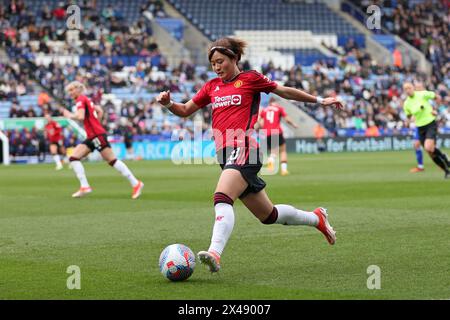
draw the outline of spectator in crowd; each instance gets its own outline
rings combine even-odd
[[[42,20],[46,21],[50,21],[54,18],[53,17],[52,13],[48,5],[47,4],[42,8],[41,15]]]
[[[54,18],[58,20],[64,20],[66,15],[66,9],[64,3],[65,2],[59,2],[57,6],[52,12]]]
[[[39,161],[43,161],[46,145],[44,131],[35,127],[34,126],[31,130],[27,128],[10,130],[6,130],[6,136],[8,137],[10,144],[10,153],[13,157],[13,162],[15,157],[30,156],[38,156]],[[79,139],[76,135],[70,128],[64,128],[63,134],[64,136],[64,147],[68,148],[72,148],[81,141]]]
[[[50,103],[51,99],[47,92],[43,91],[39,93],[38,98],[38,106],[42,108],[45,106],[43,105],[48,105]]]
[[[380,135],[379,129],[378,128],[375,124],[375,122],[371,121],[370,120],[368,128],[365,131],[365,136],[368,137],[379,137]]]
[[[324,127],[318,123],[314,126],[314,136],[316,140],[318,151],[321,152],[325,151],[326,147],[324,140],[323,140],[326,134],[326,131]]]
[[[352,0],[357,6],[361,6],[365,11],[368,6],[374,4],[378,5],[384,11],[382,21],[385,28],[391,32],[399,36],[424,53],[427,58],[433,64],[433,72],[441,82],[448,75],[450,64],[450,54],[448,37],[449,33],[449,21],[448,14],[450,7],[450,3],[446,0],[413,2],[408,0],[386,1],[367,1]]]

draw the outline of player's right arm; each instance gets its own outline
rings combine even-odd
[[[194,103],[192,99],[185,103],[179,103],[175,102],[170,99],[170,91],[165,91],[160,93],[156,100],[162,105],[167,108],[174,114],[181,117],[187,117],[189,116],[195,112],[200,109],[200,108],[201,107]]]
[[[286,116],[284,117],[286,122],[293,127],[297,129],[298,127],[298,125],[294,122],[293,121],[289,116]]]
[[[73,113],[63,107],[60,108],[60,113],[65,117],[74,120],[83,121],[85,117],[85,110],[82,108],[77,109],[75,113]]]
[[[428,100],[432,100],[436,98],[436,96],[435,92],[431,91],[424,91],[424,93],[423,97]]]
[[[439,98],[441,97],[434,92],[432,91],[424,91],[424,96],[423,94],[424,99],[429,100],[436,100],[439,104]],[[434,117],[438,116],[438,112],[435,107],[432,106],[432,112],[431,112]]]
[[[97,116],[98,120],[102,120],[102,119],[104,112],[102,108],[100,108],[102,107],[94,104],[94,108],[97,114]]]
[[[403,111],[404,111],[407,118],[406,121],[405,125],[409,128],[410,126],[410,124],[413,119],[412,114],[409,108],[409,104],[406,102],[408,101],[404,101],[403,106]]]
[[[257,130],[258,130],[264,127],[264,110],[259,113],[258,118],[254,126],[254,129]]]

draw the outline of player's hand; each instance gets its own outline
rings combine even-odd
[[[170,91],[162,91],[164,92],[160,92],[156,100],[157,100],[158,103],[164,106],[168,105],[169,104],[171,100],[170,95]]]
[[[438,117],[438,112],[436,110],[432,110],[432,115],[436,117],[437,115]]]
[[[343,103],[337,99],[333,97],[329,97],[324,99],[322,105],[325,106],[331,106],[335,108],[337,110],[343,110],[344,108]]]

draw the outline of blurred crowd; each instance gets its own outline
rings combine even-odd
[[[12,61],[7,63],[3,62],[4,63],[0,62],[0,101],[5,100],[11,101],[12,100],[19,96],[34,93],[34,87],[30,78],[25,70],[26,68],[16,60]]]
[[[113,72],[121,72],[125,66],[122,59],[115,59],[114,64],[112,57],[136,56],[141,59],[136,67],[135,77],[139,78],[143,68],[152,63],[151,67],[153,71],[164,71],[167,67],[167,62],[160,52],[158,46],[152,38],[152,30],[148,21],[143,17],[130,25],[111,4],[101,12],[97,11],[93,5],[93,1],[85,1],[80,30],[71,30],[65,27],[58,28],[58,24],[53,20],[61,19],[50,13],[62,8],[49,9],[45,4],[41,11],[42,19],[40,24],[36,24],[36,19],[22,1],[16,1],[16,10],[11,10],[12,5],[4,6],[0,5],[0,16],[1,42],[6,48],[7,53],[13,63],[26,66],[40,54],[55,54],[61,56],[73,54],[89,57],[78,67],[71,67],[71,61],[64,65],[54,62],[41,62],[34,66],[27,66],[33,70],[30,76],[36,79],[55,96],[64,96],[63,87],[75,78],[86,77],[88,86],[100,87],[105,92],[110,92],[112,85],[126,85],[127,81],[113,76]],[[17,87],[11,79],[5,79],[6,85]],[[68,4],[61,3],[63,11],[63,19],[65,19],[65,11]],[[100,57],[107,57],[106,63],[100,64]],[[72,37],[66,33],[72,32],[77,33]],[[20,70],[16,70],[18,74],[23,74]],[[20,84],[20,79],[13,79]],[[23,90],[16,94],[22,94]]]
[[[10,146],[10,154],[13,158],[23,156],[37,156],[42,159],[43,159],[48,151],[49,144],[45,137],[45,133],[35,127],[31,129],[26,128],[10,130],[5,131],[6,136],[9,138]],[[70,128],[64,128],[63,133],[64,139],[63,144],[66,149],[72,148],[81,142],[79,138],[74,131],[70,130]]]
[[[20,0],[7,0],[0,3],[0,26],[3,31],[0,35],[0,45],[9,41],[18,46],[25,46],[30,54],[40,52],[48,54],[88,54],[117,55],[151,55],[155,49],[155,43],[151,41],[152,30],[143,16],[131,23],[126,19],[115,3],[108,4],[102,11],[97,8],[96,0],[60,1],[55,8],[51,8],[44,1],[38,12],[34,12],[26,1]],[[80,24],[73,30],[67,27],[67,8],[74,2],[82,12]],[[147,11],[156,16],[161,17],[166,16],[160,0],[149,0],[139,8],[141,14]],[[64,41],[63,46],[48,44],[52,41]],[[71,37],[68,33],[76,34],[76,41]],[[88,41],[98,41],[93,43]]]
[[[379,6],[383,12],[382,24],[392,33],[396,34],[424,53],[433,66],[433,74],[435,74],[439,81],[443,81],[449,78],[450,66],[450,51],[449,42],[450,20],[450,2],[447,0],[426,0],[416,3],[406,0],[353,0],[354,3],[362,7],[365,12],[367,7],[374,4]]]
[[[183,61],[177,66],[169,69],[165,58],[161,53],[152,36],[152,30],[147,19],[142,16],[133,24],[129,24],[113,4],[109,5],[102,11],[96,9],[95,1],[83,1],[80,6],[83,11],[82,27],[77,36],[79,41],[71,42],[67,34],[68,28],[58,28],[57,21],[64,21],[67,7],[70,3],[60,2],[56,8],[50,8],[45,4],[39,13],[41,17],[38,23],[24,1],[11,0],[4,5],[0,3],[0,24],[2,28],[0,46],[4,47],[9,57],[8,65],[0,63],[0,100],[13,101],[8,117],[32,117],[39,116],[48,111],[54,116],[58,115],[55,111],[61,102],[70,108],[73,104],[63,90],[70,81],[81,80],[89,90],[85,93],[97,104],[103,103],[107,115],[103,120],[110,133],[123,132],[125,127],[140,135],[153,135],[160,134],[165,138],[168,130],[182,130],[187,120],[180,119],[175,123],[167,122],[168,112],[161,109],[154,99],[148,100],[123,100],[118,104],[102,97],[111,93],[114,88],[129,88],[132,93],[152,93],[168,90],[174,93],[183,93],[187,100],[208,78],[205,72],[196,72],[193,64],[188,61]],[[31,63],[40,53],[61,55],[75,54],[89,57],[80,66],[76,66],[69,61],[65,64],[55,61]],[[140,14],[147,13],[156,17],[166,17],[161,1],[157,0],[150,0],[140,7]],[[22,106],[18,98],[23,95],[38,94],[38,106]],[[42,92],[40,87],[32,84],[35,79],[49,94]],[[133,65],[123,61],[130,57],[135,57]]]
[[[343,48],[328,48],[335,52],[339,57],[336,64],[332,61],[318,61],[310,68],[296,66],[290,70],[286,71],[274,67],[270,64],[263,66],[263,71],[268,74],[274,79],[282,82],[286,85],[303,89],[315,95],[330,96],[335,96],[344,101],[346,107],[343,112],[335,112],[328,108],[305,108],[300,102],[298,105],[320,122],[328,131],[331,136],[368,135],[372,136],[385,135],[408,134],[411,128],[406,128],[406,116],[403,110],[403,102],[406,97],[403,93],[402,86],[405,81],[413,82],[419,90],[428,90],[436,92],[437,98],[432,102],[439,113],[438,120],[441,126],[450,128],[450,98],[446,84],[440,81],[436,74],[429,77],[418,72],[413,65],[409,67],[384,66],[377,63],[366,50],[358,48],[351,38]]]

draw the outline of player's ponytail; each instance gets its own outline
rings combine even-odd
[[[208,56],[209,62],[216,50],[232,59],[236,59],[236,63],[240,61],[241,58],[244,53],[244,50],[247,46],[247,42],[243,40],[238,38],[225,37],[217,40],[210,44],[208,51]]]

